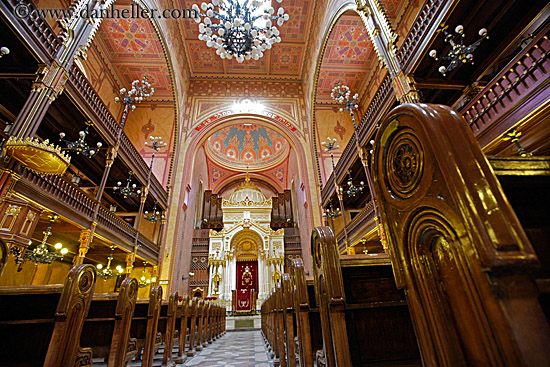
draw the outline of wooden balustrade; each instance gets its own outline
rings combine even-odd
[[[547,25],[518,55],[509,62],[497,76],[467,105],[462,109],[461,113],[473,132],[482,147],[486,145],[515,125],[523,117],[535,108],[548,100],[549,89],[548,84],[548,71],[550,67],[550,25]]]
[[[133,244],[135,239],[136,234],[136,230],[132,227],[125,221],[108,210],[103,207],[100,207],[98,215],[97,222],[105,228],[113,232],[129,244]]]
[[[94,210],[94,202],[86,195],[74,186],[64,181],[61,177],[41,175],[34,172],[28,169],[21,167],[21,180],[38,191],[49,196],[84,216],[91,218]]]
[[[409,73],[415,62],[421,55],[432,36],[442,22],[447,12],[455,5],[456,1],[432,0],[426,0],[397,53],[397,59],[406,74]]]
[[[116,120],[82,72],[75,65],[69,70],[68,89],[69,92],[75,92],[81,95],[83,101],[87,103],[97,118],[96,123],[97,128],[104,133],[109,144],[114,145],[120,123]],[[142,183],[146,183],[149,170],[149,166],[141,156],[141,155],[130,141],[127,136],[123,133],[120,139],[120,149],[119,153],[128,166],[134,171],[136,176]],[[166,208],[168,199],[167,192],[155,176],[151,174],[151,193],[162,207]]]
[[[27,42],[31,43],[31,48],[39,54],[43,62],[51,62],[55,57],[58,50],[61,45],[61,42],[55,33],[44,19],[40,17],[36,6],[32,0],[9,0],[1,2],[0,7],[3,11],[5,15],[13,24],[18,25],[19,30],[25,33],[25,38]],[[17,10],[21,9],[23,7],[29,10],[28,16],[23,17],[19,17]]]

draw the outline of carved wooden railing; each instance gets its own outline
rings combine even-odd
[[[105,134],[109,144],[114,145],[117,134],[119,128],[119,124],[83,74],[76,66],[73,66],[69,73],[68,85],[73,87],[74,91],[80,94],[83,100],[87,102],[90,107],[97,118],[98,128]],[[127,165],[134,171],[137,178],[142,182],[146,182],[149,170],[149,166],[142,157],[130,141],[127,136],[123,133],[120,140],[121,146],[119,153],[122,157]],[[159,203],[161,207],[166,208],[168,199],[167,192],[155,176],[151,174],[151,193]]]
[[[15,26],[20,31],[27,33],[26,41],[33,44],[33,50],[37,51],[50,60],[53,60],[61,44],[55,33],[46,21],[40,17],[34,2],[30,0],[9,0],[0,2],[0,9],[2,9],[6,16]],[[29,10],[28,15],[24,17],[17,16],[26,10]]]
[[[142,247],[146,246],[144,247],[155,250],[158,252],[159,247],[156,243],[145,236],[141,233],[139,233],[138,244]]]
[[[432,0],[426,0],[424,4],[397,53],[397,58],[405,74],[409,73],[416,59],[420,57],[427,44],[446,14],[456,1]]]
[[[528,112],[547,101],[548,97],[548,91],[541,91],[545,88],[548,89],[548,72],[550,68],[550,24],[538,35],[483,89],[461,112],[462,115],[483,147],[489,139],[500,135],[516,123]],[[499,130],[491,132],[487,138],[479,140],[481,136],[488,134],[489,130],[497,128]],[[509,112],[523,108],[527,109],[518,115]]]
[[[348,237],[352,242],[359,232],[366,229],[369,230],[376,226],[375,217],[374,206],[371,200],[346,226]],[[336,236],[339,249],[342,250],[345,248],[345,237],[343,229]]]
[[[135,238],[136,234],[136,230],[132,227],[125,221],[108,210],[102,207],[100,207],[97,220],[98,224],[102,226],[103,228],[108,230],[128,243],[133,245]]]
[[[68,183],[58,176],[47,176],[38,174],[28,169],[22,168],[21,176],[21,180],[35,187],[37,191],[42,193],[61,203],[82,215],[91,218],[94,210],[94,201],[72,185]]]

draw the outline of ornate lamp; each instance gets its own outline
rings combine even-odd
[[[125,106],[124,109],[120,127],[117,139],[120,139],[127,115],[129,110],[133,110],[136,108],[135,104],[142,102],[146,98],[152,96],[154,93],[154,89],[148,81],[148,78],[145,76],[142,81],[136,80],[132,82],[130,90],[123,88],[119,91],[122,97],[122,99],[119,97],[115,97],[115,102],[119,102]]]
[[[97,142],[97,150],[90,147],[85,141],[86,137],[89,133],[89,128],[91,125],[91,123],[87,121],[85,130],[79,132],[79,137],[75,142],[65,139],[66,134],[63,132],[59,133],[60,140],[66,144],[67,148],[70,152],[83,155],[89,158],[93,157],[99,150],[102,146],[102,142]]]
[[[333,201],[330,201],[329,208],[326,209],[326,216],[332,219],[333,219],[341,215],[342,214],[339,207],[335,211],[332,202]]]
[[[140,194],[142,190],[136,190],[137,186],[136,184],[132,184],[133,171],[129,171],[129,177],[127,178],[127,182],[126,186],[122,187],[122,183],[119,181],[115,187],[113,189],[116,193],[120,195],[124,198],[129,198],[134,197]]]
[[[532,157],[533,153],[526,152],[519,142],[519,138],[522,134],[523,133],[514,129],[513,129],[504,134],[503,141],[507,141],[509,140],[515,144],[518,154],[522,157]]]
[[[257,60],[262,57],[265,50],[271,48],[273,44],[281,42],[280,32],[273,23],[275,19],[279,27],[289,19],[289,15],[284,13],[284,9],[279,7],[276,16],[274,8],[270,6],[270,0],[212,0],[212,3],[202,3],[200,9],[196,3],[192,7],[199,15],[194,19],[199,23],[200,40],[206,41],[207,46],[215,49],[217,54],[223,59],[230,59],[234,57],[238,63],[252,59]],[[277,0],[280,4],[283,0]]]
[[[449,66],[442,66],[437,70],[444,76],[455,68],[460,64],[469,62],[469,63],[473,64],[473,53],[484,39],[488,38],[487,28],[480,29],[478,33],[482,38],[478,40],[470,45],[466,46],[463,43],[463,39],[465,35],[463,26],[459,25],[455,28],[455,32],[460,36],[460,43],[454,43],[454,36],[447,31],[448,26],[443,24],[438,28],[437,32],[443,32],[445,36],[445,42],[448,42],[452,47],[446,55],[441,59],[450,61]],[[437,60],[437,51],[432,49],[429,53],[429,56]]]
[[[348,179],[347,183],[348,187],[344,192],[350,197],[354,197],[357,194],[362,192],[364,187],[364,183],[365,182],[361,181],[359,186],[357,186],[353,185],[352,177],[351,174],[351,170],[347,170],[348,175]]]
[[[146,276],[146,264],[144,261],[144,266],[142,274],[142,276],[138,282],[138,286],[139,288],[143,288],[148,286],[152,283],[155,283],[156,281],[156,277],[148,278]]]
[[[49,216],[50,222],[48,228],[43,232],[44,236],[42,242],[35,248],[31,251],[27,251],[23,259],[35,262],[35,263],[50,264],[55,260],[62,260],[64,255],[68,253],[68,249],[64,248],[61,243],[57,243],[54,247],[55,251],[50,251],[47,246],[47,241],[48,237],[52,234],[52,228],[53,222],[59,217],[55,214]]]
[[[111,263],[114,258],[113,255],[115,247],[111,245],[111,252],[108,258],[107,257],[108,261],[106,267],[103,267],[102,263],[97,265],[98,272],[98,276],[105,280],[111,279],[112,278],[122,273],[123,273],[124,270],[121,265],[117,265],[115,269],[116,269],[117,273],[115,273],[111,267]]]
[[[144,218],[149,221],[155,223],[165,218],[164,214],[159,213],[161,212],[157,209],[157,203],[155,203],[151,213],[150,213],[147,211],[144,212]]]
[[[4,55],[8,55],[10,52],[9,48],[5,47],[1,47],[0,50],[0,57],[1,59]]]

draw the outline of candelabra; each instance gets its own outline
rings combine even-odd
[[[148,81],[148,78],[145,76],[142,81],[136,80],[132,82],[130,91],[123,87],[119,92],[122,96],[122,100],[120,97],[115,97],[115,102],[118,102],[124,105],[124,108],[120,127],[119,128],[119,132],[117,138],[119,140],[125,123],[128,112],[136,108],[136,104],[142,102],[146,98],[152,96],[154,93],[154,89]]]
[[[131,198],[136,196],[140,194],[142,190],[136,190],[137,186],[136,184],[132,184],[132,178],[134,173],[131,171],[129,172],[129,176],[127,179],[127,183],[125,187],[122,187],[122,183],[119,181],[115,187],[113,189],[116,193],[124,197],[125,198]]]
[[[9,48],[5,47],[1,47],[0,50],[0,57],[1,59],[4,55],[8,55],[10,52]]]
[[[48,237],[52,235],[52,226],[54,221],[58,219],[58,215],[49,215],[50,221],[49,225],[45,231],[43,232],[44,236],[42,241],[36,248],[29,252],[26,252],[24,259],[35,262],[35,263],[50,264],[55,260],[62,260],[64,255],[68,253],[68,249],[64,248],[60,242],[54,245],[55,251],[50,251],[47,246],[47,241]]]
[[[359,186],[357,186],[353,185],[352,177],[351,174],[351,170],[347,170],[348,175],[348,179],[347,183],[348,187],[344,192],[350,197],[355,197],[355,195],[362,192],[364,187],[364,183],[365,182],[361,181]]]
[[[164,219],[165,218],[164,214],[161,214],[159,210],[157,208],[157,204],[155,203],[151,213],[149,214],[148,210],[144,212],[144,218],[149,221],[154,223]]]
[[[153,151],[150,164],[150,170],[149,174],[151,174],[154,159],[156,152],[157,152],[162,148],[166,147],[167,143],[163,142],[161,137],[156,137],[150,136],[151,143],[149,146],[148,142],[144,142],[146,147],[150,147],[154,150]]]
[[[121,265],[117,265],[115,269],[116,271],[117,269],[118,274],[114,272],[111,266],[112,261],[114,258],[113,256],[115,247],[111,245],[111,252],[108,258],[107,257],[108,261],[106,267],[103,267],[102,263],[97,265],[98,272],[98,276],[105,280],[111,279],[112,278],[122,273],[123,273],[124,270]]]
[[[464,28],[461,24],[455,28],[455,32],[460,36],[460,43],[454,42],[454,37],[451,33],[447,32],[448,25],[441,25],[436,32],[443,32],[445,36],[445,42],[449,43],[452,47],[446,55],[441,59],[450,61],[449,66],[441,66],[438,70],[444,77],[449,72],[456,68],[460,64],[469,62],[469,63],[473,64],[473,53],[484,39],[488,38],[487,29],[484,28],[480,29],[478,33],[482,38],[478,40],[470,45],[466,46],[463,44],[464,32]],[[429,56],[437,60],[437,51],[432,49],[429,53]]]
[[[89,133],[89,128],[91,125],[91,123],[87,121],[85,130],[79,132],[79,138],[75,141],[70,141],[65,138],[66,134],[63,132],[59,133],[60,140],[66,144],[67,148],[70,152],[83,155],[89,158],[93,157],[99,150],[102,146],[102,142],[97,142],[97,150],[90,147],[85,141],[86,137]]]
[[[273,44],[281,42],[280,32],[272,21],[276,20],[278,26],[282,26],[284,22],[289,19],[289,15],[284,13],[284,8],[279,8],[276,15],[274,9],[267,0],[212,0],[212,3],[202,3],[200,8],[196,3],[191,7],[198,15],[195,19],[199,26],[199,39],[205,41],[207,46],[213,48],[222,59],[231,59],[235,57],[236,61],[241,63],[245,60],[257,60],[263,56],[264,51],[271,48]],[[201,17],[205,18],[201,24]],[[277,0],[280,4],[283,0]]]

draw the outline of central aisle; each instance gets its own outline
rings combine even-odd
[[[191,358],[183,364],[177,366],[202,366],[206,367],[217,366],[261,367],[271,367],[274,365],[268,357],[264,342],[259,330],[252,331],[241,331],[227,332],[221,339],[217,340]]]

